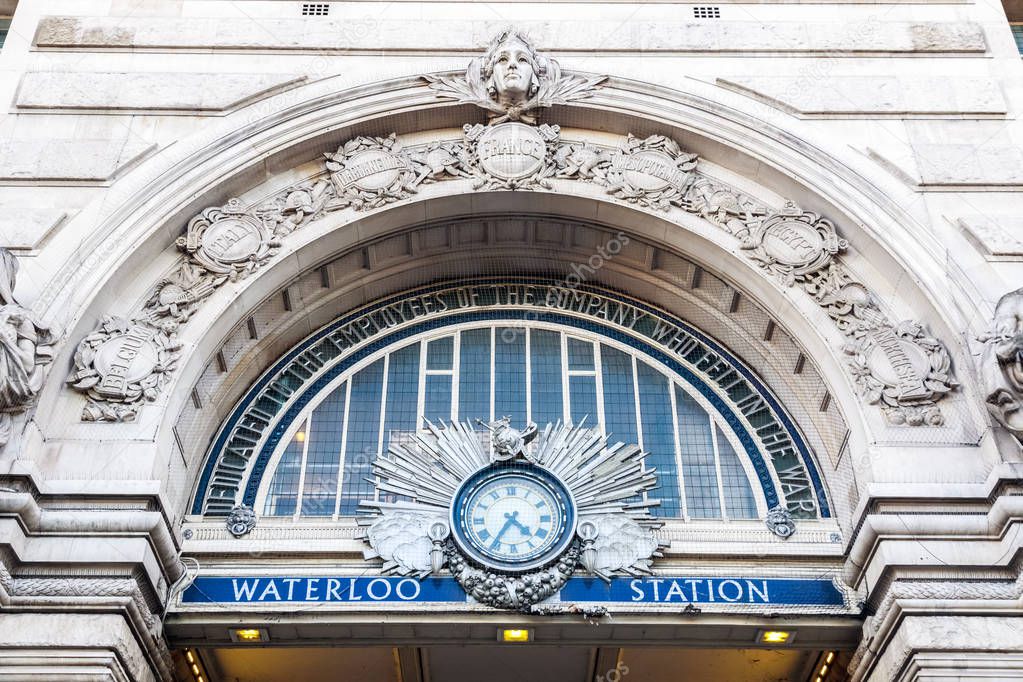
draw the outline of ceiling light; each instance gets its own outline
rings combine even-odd
[[[531,631],[527,629],[503,629],[499,631],[499,641],[511,643],[523,643],[531,641]]]
[[[786,645],[791,643],[794,638],[795,633],[793,631],[773,630],[761,630],[758,634],[757,641],[762,644],[781,645]]]
[[[265,629],[246,628],[236,629],[230,631],[232,641],[244,643],[249,643],[267,641],[269,638]]]

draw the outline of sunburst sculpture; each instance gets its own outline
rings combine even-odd
[[[363,536],[369,545],[366,558],[382,558],[384,573],[421,577],[443,573],[445,566],[474,600],[499,608],[525,609],[557,593],[578,568],[609,582],[612,577],[649,574],[653,558],[662,555],[653,531],[662,524],[649,512],[659,501],[646,499],[643,493],[657,486],[654,470],[645,466],[645,453],[637,445],[612,444],[597,430],[581,425],[548,424],[539,434],[534,424],[519,433],[506,418],[484,425],[491,431],[490,445],[484,445],[483,434],[464,423],[432,425],[406,443],[391,444],[388,454],[374,463],[375,485],[381,496],[392,496],[399,501],[363,501]]]

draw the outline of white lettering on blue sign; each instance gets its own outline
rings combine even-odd
[[[677,604],[715,603],[724,606],[731,604],[845,606],[845,599],[842,591],[829,579],[715,577],[674,577],[614,578],[608,583],[595,577],[572,577],[560,592],[560,599],[566,602]],[[182,601],[186,603],[251,603],[332,602],[340,603],[427,602],[466,603],[466,594],[454,579],[448,576],[419,579],[404,577],[378,576],[352,577],[238,577],[200,576],[184,592]]]

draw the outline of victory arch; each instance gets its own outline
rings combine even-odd
[[[514,31],[504,31],[452,68],[342,87],[329,78],[298,84],[284,97],[236,110],[136,162],[109,182],[106,198],[59,229],[87,222],[72,251],[57,238],[38,248],[60,264],[41,283],[33,265],[4,251],[5,362],[0,575],[0,680],[644,680],[1011,680],[1023,676],[1020,561],[1019,333],[1023,312],[1018,295],[966,314],[905,195],[800,127],[764,117],[748,101],[567,67]],[[34,301],[21,300],[24,277],[35,277]]]

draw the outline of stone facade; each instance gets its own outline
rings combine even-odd
[[[830,509],[812,500],[771,508],[754,521],[717,524],[671,520],[651,532],[640,570],[762,570],[766,576],[833,576],[847,598],[830,623],[789,611],[785,622],[810,637],[833,629],[855,680],[1016,679],[1023,673],[1020,565],[1023,474],[1023,125],[1023,67],[999,5],[926,2],[720,4],[717,18],[695,18],[693,6],[664,3],[506,3],[507,23],[478,3],[330,3],[327,16],[303,16],[298,2],[20,0],[2,53],[0,159],[1,332],[0,397],[0,679],[190,680],[176,647],[230,644],[222,612],[189,606],[180,597],[196,575],[330,562],[365,570],[363,530],[353,519],[268,521],[241,498],[256,461],[213,442],[258,379],[312,332],[374,301],[448,278],[566,273],[616,233],[629,243],[590,282],[666,311],[719,340],[775,392],[812,451]],[[494,52],[508,28],[521,32],[534,81],[520,93],[492,73]],[[630,624],[685,629],[677,611],[623,614]],[[473,609],[449,613],[423,610],[423,627],[477,623]],[[309,620],[282,612],[301,631],[311,644],[330,643]],[[595,539],[582,536],[571,548],[593,569]],[[441,571],[441,538],[414,569]],[[398,641],[398,630],[364,635],[365,644]],[[800,486],[771,470],[790,503]],[[359,617],[343,610],[331,616],[344,625]],[[769,628],[768,613],[741,616]]]

